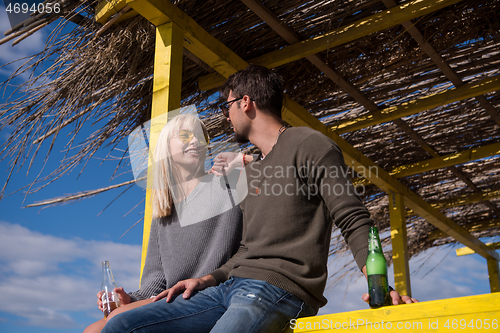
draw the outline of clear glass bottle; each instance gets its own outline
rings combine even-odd
[[[387,273],[387,263],[384,256],[377,227],[371,227],[370,229],[368,243],[368,255],[366,263],[366,267],[368,279],[368,292],[370,296],[369,302],[370,308],[378,308],[383,306],[392,305],[388,284]]]
[[[108,261],[104,261],[102,264],[102,274],[101,295],[101,299],[103,308],[104,318],[106,319],[109,314],[115,309],[120,306],[119,302],[119,298],[114,290],[117,286],[114,280],[111,270],[110,265]]]

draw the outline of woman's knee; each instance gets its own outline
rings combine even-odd
[[[100,320],[96,322],[95,322],[87,327],[83,332],[84,333],[100,333],[101,331],[104,327],[106,323],[106,321],[104,318]]]
[[[138,307],[151,303],[153,299],[145,299],[147,300],[143,300],[135,302],[130,303],[119,307],[113,311],[108,315],[108,320],[119,314]]]

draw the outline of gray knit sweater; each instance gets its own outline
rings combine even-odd
[[[179,281],[190,278],[202,277],[224,264],[237,250],[241,239],[242,215],[235,186],[231,186],[231,190],[227,190],[226,181],[234,185],[238,177],[238,172],[234,172],[227,178],[207,175],[181,204],[177,204],[171,216],[153,220],[151,228],[146,260],[141,281],[141,287],[138,291],[129,293],[133,301],[149,298],[169,288]]]

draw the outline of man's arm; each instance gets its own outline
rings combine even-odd
[[[209,287],[218,285],[218,284],[227,280],[229,274],[237,260],[248,250],[241,244],[239,249],[223,266],[211,273],[201,278],[191,279],[180,281],[172,287],[164,291],[155,297],[154,302],[166,297],[166,302],[170,302],[175,295],[183,293],[183,298],[188,299],[195,290],[202,290]]]
[[[315,157],[316,162],[313,167],[316,172],[308,180],[309,184],[314,184],[318,188],[323,190],[322,198],[329,212],[331,218],[339,228],[343,237],[349,246],[359,268],[361,269],[365,264],[367,256],[368,245],[368,232],[373,223],[369,212],[357,194],[348,174],[348,170],[344,162],[342,152],[334,142],[326,138],[321,137],[316,139],[316,145],[321,146],[320,155]],[[329,190],[327,193],[325,189]]]
[[[209,274],[213,277],[217,284],[221,283],[227,280],[229,276],[230,271],[234,268],[235,264],[243,255],[243,254],[247,252],[247,248],[244,245],[240,244],[240,246],[237,252],[222,266],[216,270]]]
[[[160,225],[156,219],[152,221],[145,264],[141,280],[141,287],[137,291],[128,293],[132,302],[147,299],[158,294],[166,289],[166,280],[162,264],[158,236]],[[165,230],[161,230],[161,232],[168,232]]]
[[[171,302],[173,297],[178,294],[183,293],[183,298],[186,299],[190,297],[194,291],[198,290],[202,290],[211,286],[218,285],[212,275],[207,275],[203,277],[195,279],[189,279],[177,282],[177,284],[170,288],[157,295],[153,301],[154,302],[166,297],[166,302]]]
[[[340,229],[344,238],[348,244],[359,268],[367,279],[367,273],[365,264],[368,252],[368,231],[373,222],[367,209],[357,194],[353,186],[351,181],[347,176],[347,168],[345,165],[342,153],[336,144],[332,143],[329,149],[324,151],[315,166],[319,171],[311,181],[315,183],[320,189],[326,183],[330,188],[338,188],[339,184],[343,191],[342,195],[335,195],[323,196],[323,199],[330,213],[331,217]],[[397,291],[393,290],[390,293],[394,305],[417,302],[419,301],[408,296],[400,296]],[[369,299],[369,294],[366,293],[361,296],[366,303]],[[331,172],[333,167],[335,172]]]

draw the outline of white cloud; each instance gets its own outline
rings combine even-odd
[[[4,44],[0,45],[0,66],[25,57],[30,56],[39,52],[44,49],[47,35],[45,29],[41,29],[14,46],[12,46],[12,43],[15,39]],[[9,20],[2,1],[0,8],[0,31],[2,37],[4,32],[11,28]],[[0,68],[0,75],[8,77],[21,65],[25,62],[23,61],[18,61],[6,67]],[[30,73],[23,73],[20,78],[26,80]]]
[[[42,50],[45,44],[45,39],[46,37],[42,29],[25,39],[20,43],[12,47],[12,40],[0,46],[0,59],[5,63],[18,59],[19,59],[19,55],[24,56],[30,55],[33,51],[37,51]],[[3,5],[0,5],[0,30],[2,34],[6,31],[11,28],[10,23],[8,19],[7,14]]]
[[[116,282],[127,290],[136,290],[139,282],[140,256],[141,250],[140,246],[78,239],[66,239],[36,232],[21,226],[0,221],[0,294],[2,298],[0,305],[0,311],[16,315],[26,319],[23,325],[64,328],[78,325],[72,317],[79,312],[88,313],[92,317],[100,318],[96,305],[96,294],[101,284],[101,261],[106,260],[110,261]],[[93,320],[89,318],[88,325]]]
[[[442,248],[440,249],[432,249],[423,253],[415,259],[410,261],[410,268],[415,269],[421,265],[424,258],[430,255],[430,259],[426,260],[424,266],[414,274],[411,281],[413,295],[423,301],[442,299],[485,293],[489,293],[488,274],[486,261],[477,255],[471,256],[457,257],[454,250],[447,248]]]

